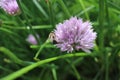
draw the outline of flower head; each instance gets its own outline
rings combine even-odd
[[[35,45],[38,44],[36,39],[35,38],[32,34],[29,34],[26,40],[28,42]],[[39,38],[38,34],[37,37]]]
[[[19,7],[16,1],[17,0],[0,0],[0,7],[4,9],[4,12],[5,10],[8,14],[13,15],[18,14],[20,11]]]
[[[92,26],[90,22],[86,21],[87,22],[83,22],[82,19],[77,19],[77,17],[73,17],[68,20],[65,20],[64,23],[58,23],[60,24],[56,25],[56,29],[54,30],[55,38],[56,41],[58,43],[54,45],[58,46],[57,47],[61,49],[61,51],[73,52],[71,51],[75,50],[80,50],[80,49],[86,52],[90,52],[90,48],[91,50],[94,46],[94,41],[96,38],[96,32],[93,32]]]

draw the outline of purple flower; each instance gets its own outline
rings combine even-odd
[[[4,12],[5,10],[8,14],[13,15],[20,13],[20,10],[18,5],[16,1],[17,0],[0,0],[0,7],[4,9]]]
[[[81,49],[82,50],[88,53],[90,53],[90,48],[91,50],[94,46],[94,42],[96,38],[96,32],[93,31],[91,23],[87,21],[85,22],[82,21],[82,19],[77,19],[77,17],[73,17],[68,20],[65,20],[64,23],[58,23],[60,24],[56,25],[56,29],[54,30],[55,38],[56,41],[58,43],[54,45],[58,46],[57,47],[61,49],[61,51],[64,51],[71,52],[75,50],[77,50],[77,51]]]
[[[26,40],[28,42],[35,45],[38,44],[36,39],[35,38],[32,34],[29,34]],[[38,34],[37,37],[39,38]]]

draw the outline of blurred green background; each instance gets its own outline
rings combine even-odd
[[[47,39],[49,35],[49,33],[55,29],[55,25],[73,16],[77,16],[79,18],[83,18],[84,22],[88,20],[92,22],[94,30],[97,32],[97,36],[96,45],[92,52],[90,56],[74,57],[74,56],[70,58],[64,58],[38,66],[37,68],[32,69],[28,72],[27,72],[23,75],[16,77],[18,76],[13,76],[15,80],[120,80],[120,0],[21,0],[21,4],[23,12],[22,11],[20,15],[12,16],[8,14],[1,9],[0,10],[0,76],[1,80],[3,80],[3,76],[6,80],[12,80],[9,78],[5,78],[6,76],[11,74],[16,71],[18,71],[26,66],[26,62],[24,66],[24,61],[28,61],[32,63],[36,63],[37,62],[34,58],[39,49],[40,53],[38,57],[40,60],[44,60],[53,57],[67,54],[69,53],[63,52],[62,52],[51,44],[44,44]],[[35,33],[37,33],[40,37],[40,41],[38,45],[32,45],[27,42],[26,39],[29,34],[31,34],[31,30],[29,29],[28,25],[32,25],[32,27]],[[27,24],[26,16],[28,19],[29,24],[28,22]],[[18,62],[23,60],[23,63]],[[21,60],[16,60],[19,58]],[[81,52],[78,53],[81,54]],[[96,55],[91,55],[94,54]]]

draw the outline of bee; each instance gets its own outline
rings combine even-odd
[[[50,40],[53,44],[57,44],[56,36],[54,32],[52,32],[49,34],[49,38]]]

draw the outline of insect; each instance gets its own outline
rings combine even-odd
[[[49,38],[50,40],[53,44],[57,44],[56,36],[54,32],[52,32],[49,34]]]

